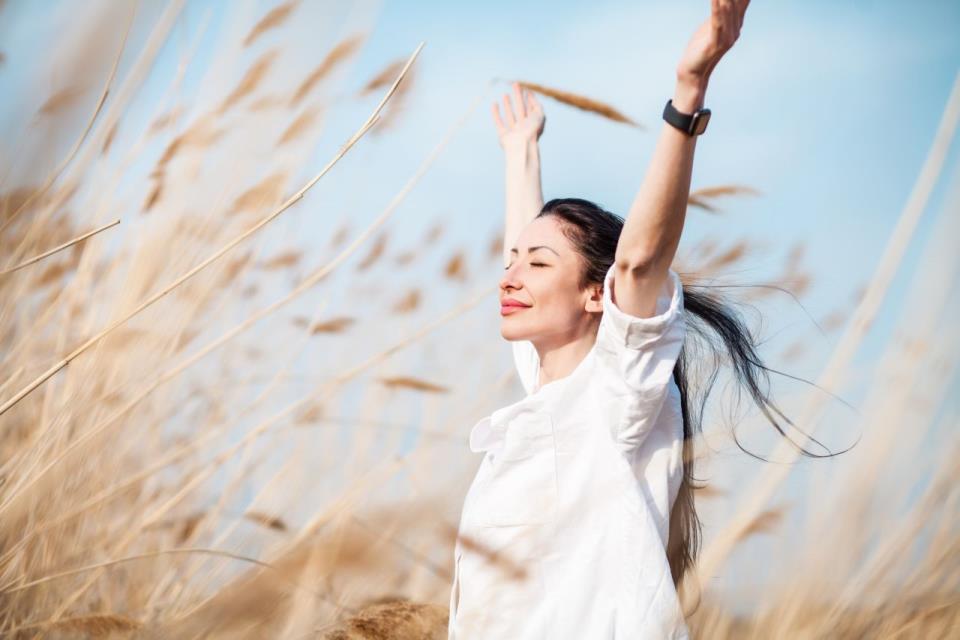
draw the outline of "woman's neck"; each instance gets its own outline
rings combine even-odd
[[[539,387],[566,377],[572,373],[595,344],[596,334],[588,332],[578,339],[554,346],[545,346],[535,345],[539,356],[540,365],[539,378]]]

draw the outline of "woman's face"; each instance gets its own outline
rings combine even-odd
[[[584,291],[577,289],[583,267],[582,260],[561,230],[561,222],[557,217],[548,215],[533,219],[520,233],[500,283],[501,321],[501,335],[507,340],[530,340],[540,345],[564,344],[595,330],[602,308],[601,285],[591,286]],[[526,306],[507,306],[510,299]]]

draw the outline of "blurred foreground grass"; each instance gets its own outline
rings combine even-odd
[[[323,246],[304,243],[277,223],[303,214],[316,179],[336,188],[335,161],[401,123],[404,97],[415,89],[416,51],[389,61],[375,77],[344,81],[342,71],[365,43],[362,32],[331,40],[301,76],[283,72],[279,41],[295,56],[315,55],[319,44],[280,38],[304,8],[285,3],[228,33],[204,92],[183,95],[178,72],[157,103],[144,104],[137,95],[182,9],[173,2],[137,37],[131,37],[129,7],[104,5],[76,22],[77,37],[49,54],[72,82],[42,100],[19,128],[26,131],[0,185],[0,631],[5,636],[445,638],[453,543],[460,504],[475,463],[465,445],[469,422],[511,397],[512,372],[472,327],[490,327],[490,313],[470,310],[495,291],[499,237],[461,250],[443,245],[444,222],[431,223],[411,247],[394,238],[386,222],[463,123],[456,119],[400,192],[369,222],[354,214],[339,224],[320,209]],[[784,440],[748,484],[702,491],[700,503],[724,500],[723,521],[707,538],[696,583],[705,588],[735,550],[757,535],[783,535],[776,562],[786,569],[746,614],[733,612],[711,588],[684,590],[691,628],[699,638],[940,638],[959,626],[957,416],[946,410],[957,372],[956,307],[960,197],[955,183],[912,279],[916,293],[900,310],[881,306],[955,137],[959,98],[955,89],[926,165],[873,279],[851,305],[821,322],[825,331],[843,331],[818,383],[836,393],[856,375],[870,382],[856,422],[863,437],[854,450],[827,461],[800,506],[802,531],[784,532],[787,508],[774,500],[796,453]],[[687,277],[709,279],[744,261],[753,240],[712,240],[681,250],[677,268]],[[869,372],[852,372],[852,358],[880,310],[898,315],[900,332]],[[773,285],[800,296],[810,280],[797,245]],[[803,426],[817,424],[827,394],[812,388],[788,404]],[[697,190],[690,205],[715,213],[718,198],[757,193],[730,185]],[[325,115],[336,103],[356,113],[354,131],[326,130]],[[330,137],[339,145],[335,153],[301,177],[314,149]],[[439,308],[424,277],[448,287],[457,304]],[[476,379],[457,379],[458,359],[477,361]],[[424,364],[408,354],[430,353],[435,343],[446,365]],[[802,340],[780,355],[786,367],[803,353]],[[96,23],[121,25],[110,38],[97,37]],[[754,289],[737,296],[755,302],[775,289]],[[616,110],[582,99],[600,118]],[[327,86],[357,85],[347,93],[331,98]],[[196,50],[195,42],[182,48],[181,70]],[[336,303],[366,297],[363,306]]]

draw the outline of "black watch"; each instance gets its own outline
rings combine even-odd
[[[710,118],[711,113],[709,109],[701,108],[696,111],[692,114],[685,114],[678,111],[672,104],[672,98],[666,102],[663,113],[663,119],[668,123],[690,136],[700,135],[705,131]]]

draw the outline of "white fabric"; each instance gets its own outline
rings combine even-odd
[[[469,440],[471,450],[485,454],[464,501],[454,559],[448,634],[449,640],[618,639],[680,640],[689,638],[666,557],[670,510],[682,479],[682,426],[679,392],[671,376],[685,335],[682,288],[678,275],[670,270],[653,318],[629,316],[612,301],[614,264],[605,276],[603,313],[595,345],[570,375],[539,387],[539,356],[530,341],[512,341],[514,360],[527,397],[482,419],[472,429]]]

